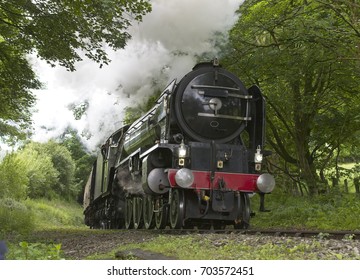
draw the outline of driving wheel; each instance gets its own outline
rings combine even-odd
[[[162,198],[157,198],[155,201],[154,205],[155,219],[155,224],[157,229],[165,229],[166,225],[167,227],[168,217],[168,209],[165,204],[164,206],[164,199]]]
[[[133,221],[134,227],[135,229],[139,229],[142,228],[143,224],[143,198],[141,197],[134,197],[133,200]]]
[[[185,203],[184,194],[183,190],[178,189],[174,189],[172,192],[171,196],[170,207],[170,222],[171,228],[175,229],[179,229],[183,227],[184,225],[185,207]]]
[[[248,194],[246,193],[240,193],[240,195],[238,198],[238,217],[234,224],[234,228],[237,229],[245,229],[249,228],[250,222],[251,213],[250,204],[250,199]]]
[[[132,214],[133,210],[133,205],[131,197],[126,197],[125,202],[124,212],[125,220],[125,228],[128,229],[132,228],[133,226]]]
[[[154,204],[152,196],[148,195],[145,195],[143,199],[143,215],[144,225],[146,229],[152,229],[155,227],[154,208]]]

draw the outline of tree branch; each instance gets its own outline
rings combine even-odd
[[[283,159],[288,162],[293,164],[297,164],[298,161],[288,153],[281,139],[282,139],[278,133],[276,128],[275,126],[270,119],[267,119],[267,123],[269,124],[271,130],[272,130],[275,140],[276,138],[276,142],[275,144],[272,140],[268,139],[268,141],[270,144]]]

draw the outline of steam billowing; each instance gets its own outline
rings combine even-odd
[[[219,50],[215,47],[226,40],[227,31],[234,23],[236,19],[235,12],[242,1],[236,0],[152,0],[153,9],[152,13],[145,16],[142,23],[135,23],[130,31],[132,38],[125,49],[116,52],[109,50],[109,57],[113,60],[111,64],[100,69],[98,65],[87,60],[77,64],[77,71],[72,73],[60,68],[51,68],[41,61],[36,64],[40,78],[45,84],[47,90],[35,91],[38,98],[37,111],[33,116],[35,141],[44,141],[62,134],[66,128],[71,127],[83,135],[84,141],[91,151],[110,134],[121,126],[125,107],[141,103],[157,89],[162,89],[174,78],[180,78],[192,68],[197,61],[198,57],[206,56],[210,59],[216,56]],[[69,108],[82,108],[86,108],[86,113],[79,120],[75,120],[73,113]]]

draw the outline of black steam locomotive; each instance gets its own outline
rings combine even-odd
[[[263,150],[264,142],[265,102],[258,86],[253,86],[247,89],[237,77],[224,69],[215,61],[198,64],[176,84],[176,79],[169,84],[159,97],[155,105],[149,112],[129,126],[125,126],[113,133],[102,147],[85,188],[84,201],[85,224],[93,228],[164,228],[168,225],[172,228],[209,228],[220,229],[232,224],[236,228],[248,228],[251,215],[249,195],[260,192],[261,197],[260,210],[264,209],[264,194],[272,191],[275,185],[274,177],[267,173],[261,173],[263,157],[268,153]]]

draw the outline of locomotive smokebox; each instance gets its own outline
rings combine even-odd
[[[247,90],[240,80],[236,76],[215,64],[211,63],[201,63],[194,67],[193,70],[182,79],[177,87],[174,100],[175,114],[178,125],[195,141],[208,142],[225,143],[235,138],[245,127],[247,121],[252,120],[249,116],[249,100],[253,97],[248,94]]]

